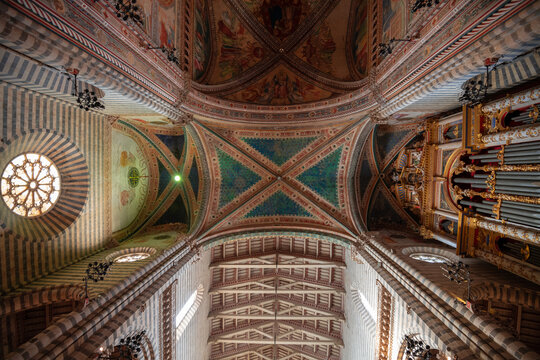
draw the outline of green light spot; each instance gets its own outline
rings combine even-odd
[[[175,175],[174,177],[174,181],[176,182],[180,182],[181,180],[181,176],[179,175]]]

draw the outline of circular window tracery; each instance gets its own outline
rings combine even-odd
[[[116,263],[120,263],[133,262],[145,259],[151,256],[151,254],[143,252],[139,252],[135,253],[131,253],[123,255],[116,257],[113,261]]]
[[[450,259],[440,255],[428,253],[413,253],[409,255],[409,256],[414,259],[420,261],[430,263],[445,263],[450,262]]]
[[[2,174],[0,188],[3,200],[11,211],[18,215],[26,217],[36,217],[44,214],[52,208],[59,198],[60,192],[60,174],[57,168],[51,160],[42,155],[34,153],[26,153],[13,158],[7,165]]]

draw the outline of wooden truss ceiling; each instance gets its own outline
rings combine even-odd
[[[211,275],[212,283],[209,293],[211,297],[211,309],[209,315],[211,331],[208,341],[211,347],[210,360],[339,360],[342,345],[342,327],[344,323],[344,298],[345,290],[343,286],[344,252],[341,246],[324,240],[298,237],[275,236],[244,239],[219,245],[212,249]]]

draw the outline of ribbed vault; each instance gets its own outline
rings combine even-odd
[[[247,238],[223,243],[211,249],[211,306],[209,316],[211,323],[211,333],[208,340],[210,347],[210,359],[229,360],[235,359],[268,360],[280,359],[301,360],[339,360],[342,345],[342,327],[344,323],[344,300],[343,271],[345,267],[343,246],[323,239],[297,236],[276,235]]]

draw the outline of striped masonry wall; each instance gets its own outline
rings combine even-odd
[[[0,43],[24,55],[58,68],[65,66],[79,69],[81,80],[87,81],[100,89],[109,96],[113,96],[113,106],[117,105],[123,114],[134,114],[147,113],[149,109],[173,119],[179,119],[183,113],[170,103],[173,99],[164,100],[146,87],[153,87],[157,86],[146,79],[144,84],[136,83],[133,78],[142,78],[141,74],[134,73],[131,67],[125,67],[126,63],[122,64],[123,70],[129,70],[130,74],[125,75],[115,68],[110,66],[89,53],[81,51],[80,47],[31,20],[28,16],[5,3],[0,3],[0,11],[4,16],[0,24]],[[75,29],[66,27],[66,24],[47,14],[48,20],[52,21],[63,30],[68,32],[68,39],[72,40],[75,36],[80,40],[88,41],[88,36],[77,33]],[[44,15],[39,3],[34,1],[19,1],[32,12],[37,11],[38,17]],[[41,41],[44,37],[49,41]],[[129,107],[121,105],[128,103]]]
[[[375,356],[377,343],[376,335],[376,325],[377,319],[372,319],[360,298],[360,293],[364,296],[371,309],[377,312],[377,308],[378,300],[377,273],[366,264],[356,262],[351,256],[351,251],[346,249],[345,261],[347,266],[346,273],[347,276],[344,277],[346,293],[344,308],[346,316],[346,323],[343,327],[343,339],[345,346],[342,350],[342,355],[343,359],[357,359],[374,360]],[[375,336],[361,336],[358,334],[372,334]]]
[[[503,359],[505,353],[517,358],[528,359],[535,359],[539,355],[528,348],[511,334],[506,329],[487,318],[473,314],[462,304],[455,301],[455,297],[425,277],[423,273],[414,268],[379,242],[374,241],[366,248],[370,255],[384,262],[384,268],[391,272],[397,287],[392,287],[396,289],[402,287],[411,292],[421,302],[424,307],[450,330],[460,338],[450,342],[445,340],[443,344],[455,351],[461,348],[461,344],[465,343],[478,357],[485,359]]]
[[[78,218],[70,225],[59,223],[53,232],[63,231],[57,235],[51,236],[51,232],[33,233],[33,240],[51,239],[47,241],[30,241],[21,236],[25,232],[22,225],[13,229],[7,228],[2,218],[4,230],[0,232],[0,291],[5,294],[47,274],[51,273],[83,258],[98,250],[110,236],[110,209],[108,203],[109,155],[110,129],[104,115],[93,111],[85,112],[68,103],[28,89],[2,81],[0,85],[0,97],[4,101],[0,114],[0,148],[3,154],[39,150],[39,144],[46,148],[61,138],[66,140],[65,146],[55,147],[58,159],[68,154],[72,143],[73,157],[67,156],[66,171],[70,172],[69,163],[88,167],[88,198],[78,204],[70,200],[67,206],[72,208],[67,213],[72,219],[77,211],[81,212]],[[8,208],[0,200],[0,207]],[[2,156],[0,161],[10,161]],[[33,129],[43,129],[39,133]]]
[[[74,96],[72,96],[73,88],[73,82],[69,81],[68,76],[64,74],[65,70],[60,68],[56,69],[49,67],[44,64],[32,59],[23,56],[7,48],[0,48],[0,79],[10,83],[16,85],[75,104]],[[88,90],[95,93],[98,98],[104,97],[104,93],[97,88],[83,81],[77,80],[77,86],[79,91]]]
[[[367,246],[364,249],[360,249],[359,252],[364,260],[376,271],[381,278],[381,283],[383,283],[397,301],[398,303],[395,307],[394,320],[393,324],[394,332],[391,351],[392,355],[392,360],[396,356],[402,341],[405,329],[412,327],[416,327],[420,329],[426,340],[432,342],[436,348],[445,349],[450,346],[458,354],[460,359],[476,359],[476,357],[466,344],[454,334],[450,327],[438,318],[435,314],[438,310],[429,307],[429,304],[421,297],[417,293],[413,292],[405,286],[395,277],[395,273],[388,267],[386,263],[382,264],[381,260],[377,257],[377,253],[372,252]]]
[[[537,48],[530,52],[509,61],[505,58],[500,59],[502,65],[499,65],[489,73],[489,78],[491,85],[490,92],[496,92],[497,90],[509,88],[534,79],[540,76],[540,49]],[[486,84],[486,74],[484,72],[475,76],[462,85],[463,89],[466,85],[466,84],[472,81],[482,81],[482,83]]]
[[[13,353],[13,359],[29,359],[37,356],[41,359],[53,359],[58,360],[70,358],[89,358],[101,347],[114,346],[118,341],[136,328],[142,328],[153,334],[146,334],[149,338],[154,339],[153,350],[156,359],[161,359],[159,344],[155,344],[160,339],[159,328],[159,297],[163,288],[167,287],[174,280],[174,276],[188,261],[192,256],[188,248],[183,242],[179,242],[169,249],[160,254],[149,263],[140,268],[100,296],[93,299],[83,310],[71,314],[60,320],[28,342],[23,345]]]
[[[207,351],[208,334],[210,334],[208,315],[210,308],[210,297],[207,292],[210,288],[210,278],[209,269],[211,249],[208,249],[201,254],[201,259],[195,262],[192,260],[177,273],[175,277],[178,282],[177,303],[176,308],[177,314],[191,295],[202,285],[203,290],[202,301],[191,316],[190,321],[186,324],[181,324],[184,328],[182,333],[176,336],[176,360],[185,360],[208,359],[209,354]]]
[[[486,282],[471,287],[471,298],[475,300],[487,299],[489,300],[528,307],[535,310],[540,310],[540,291],[535,291],[531,289],[526,289],[493,282]]]

